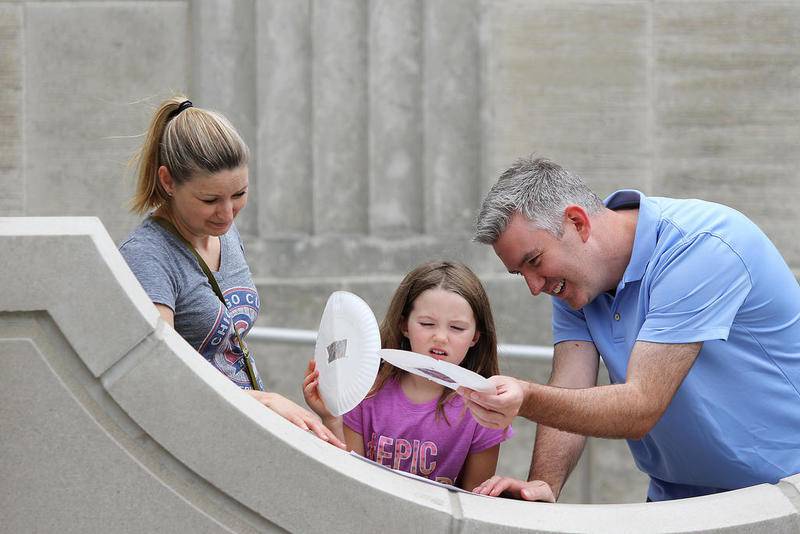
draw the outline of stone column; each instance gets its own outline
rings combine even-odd
[[[23,109],[22,100],[23,77],[22,38],[22,7],[18,3],[9,5],[0,5],[0,115],[3,125],[0,129],[0,216],[24,215],[25,206],[22,140]]]
[[[422,166],[423,145],[421,84],[422,70],[422,7],[419,0],[374,0],[370,2],[369,25],[369,194],[370,234],[404,234],[421,232],[423,228],[423,206],[424,190]]]
[[[368,204],[367,157],[367,57],[366,41],[367,5],[363,0],[315,0],[312,4],[312,33],[313,67],[312,74],[314,141],[313,151],[314,219],[314,232],[318,234],[333,233],[366,233]]]
[[[188,87],[189,29],[187,4],[175,2],[139,3],[135,2],[24,3],[24,148],[26,216],[45,216],[69,214],[98,216],[116,241],[125,237],[139,219],[125,210],[134,187],[125,165],[142,144],[141,135],[146,129],[155,108],[172,91]]]
[[[198,107],[219,111],[231,121],[251,150],[251,159],[249,163],[250,183],[248,199],[250,205],[237,217],[237,226],[241,232],[256,233],[259,194],[258,190],[256,136],[256,99],[253,75],[255,71],[254,49],[255,37],[255,9],[253,0],[192,0],[191,5],[191,88],[189,96]]]
[[[285,0],[270,0],[257,3],[257,25],[259,29],[257,43],[258,143],[260,194],[259,231],[264,236],[293,236],[310,234],[314,228],[313,211],[312,120],[311,25],[311,5],[309,1]]]
[[[476,0],[453,2],[445,0],[427,0],[425,4],[424,22],[425,34],[424,102],[425,156],[424,160],[425,192],[425,229],[426,233],[445,234],[471,231],[474,214],[480,199],[481,142],[480,133],[480,52],[478,26],[478,6]]]

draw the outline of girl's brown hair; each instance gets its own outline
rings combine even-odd
[[[147,131],[144,144],[135,158],[138,162],[138,174],[136,191],[130,203],[133,213],[142,214],[167,203],[168,197],[159,180],[158,169],[163,165],[168,169],[174,181],[179,185],[189,181],[198,174],[211,174],[225,170],[231,170],[247,164],[249,157],[248,147],[228,120],[219,113],[195,107],[187,107],[179,111],[180,105],[188,100],[181,94],[163,102],[156,112]]]
[[[409,339],[403,334],[403,324],[407,321],[416,299],[426,290],[438,288],[456,293],[466,300],[472,310],[476,323],[476,329],[480,334],[477,343],[469,349],[460,366],[477,373],[486,378],[499,374],[496,331],[488,297],[478,277],[465,264],[448,261],[432,261],[419,266],[407,274],[394,293],[380,328],[382,348],[406,350],[411,350]],[[389,378],[399,379],[406,371],[397,368],[383,360],[378,375],[369,395],[374,395]],[[446,387],[437,404],[437,415],[444,415],[444,404],[456,393]]]

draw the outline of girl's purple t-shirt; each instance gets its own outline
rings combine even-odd
[[[397,379],[389,379],[375,395],[365,399],[355,408],[344,415],[344,424],[354,431],[362,435],[366,457],[383,465],[431,479],[446,484],[457,485],[468,454],[479,453],[513,436],[511,426],[506,430],[488,429],[478,424],[469,410],[465,410],[462,398],[456,394],[444,406],[447,422],[440,416],[435,416],[438,399],[422,404],[412,403],[405,395]]]

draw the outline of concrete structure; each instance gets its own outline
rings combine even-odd
[[[390,293],[404,273],[421,261],[442,256],[467,261],[485,281],[494,307],[502,343],[550,344],[549,302],[527,297],[520,282],[506,274],[489,249],[469,243],[471,219],[483,192],[508,163],[535,150],[581,173],[601,195],[626,186],[651,194],[706,198],[736,206],[762,226],[796,270],[800,264],[800,244],[794,234],[800,197],[800,46],[800,3],[793,0],[201,0],[99,2],[0,0],[0,216],[97,215],[117,242],[138,222],[124,208],[134,185],[126,165],[139,143],[154,106],[173,91],[186,91],[198,105],[221,110],[238,126],[253,151],[251,202],[238,221],[264,305],[259,325],[315,329],[325,300],[334,289],[350,289],[365,298],[381,318]],[[593,440],[562,498],[568,502],[641,502],[645,485],[623,442]],[[276,345],[257,350],[272,386],[294,396],[307,354],[301,349]],[[521,420],[519,437],[502,450],[501,473],[525,476],[534,427]],[[546,380],[547,368],[507,360],[504,372]]]
[[[655,504],[585,505],[530,503],[484,497],[450,490],[413,480],[353,457],[296,428],[247,396],[204,360],[160,318],[97,218],[0,218],[0,268],[7,279],[0,302],[0,532],[307,532],[667,532],[796,533],[800,527],[800,474],[778,482],[707,497]]]

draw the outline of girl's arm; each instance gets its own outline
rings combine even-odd
[[[460,478],[459,487],[467,491],[472,491],[482,483],[493,476],[495,473],[499,454],[500,444],[498,444],[482,451],[468,455]]]
[[[319,392],[319,373],[316,369],[315,360],[311,359],[308,364],[305,376],[304,381],[301,387],[306,403],[321,419],[323,424],[342,442],[344,441],[342,418],[332,415],[325,404]]]
[[[345,444],[348,451],[354,451],[362,456],[366,456],[364,448],[362,433],[361,434],[353,430],[345,424],[343,426]]]

